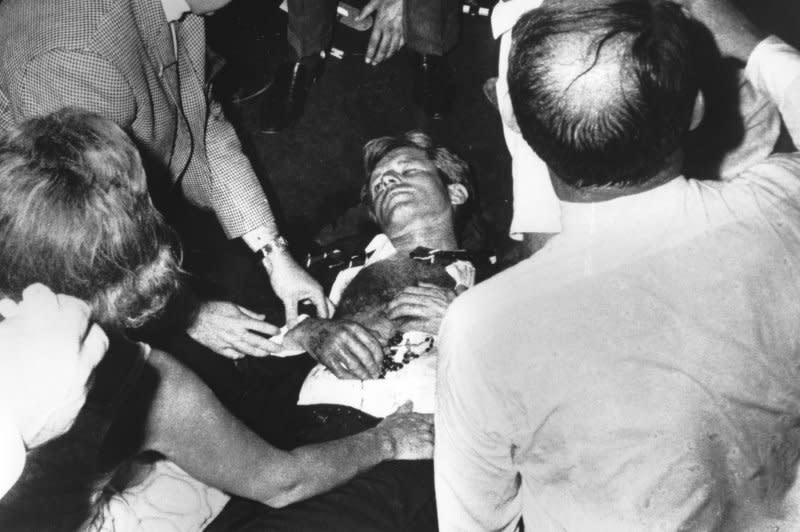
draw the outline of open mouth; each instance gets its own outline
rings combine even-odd
[[[399,195],[406,194],[410,194],[413,190],[409,187],[401,185],[396,185],[383,192],[380,202],[382,206],[386,206],[389,201],[393,198]]]

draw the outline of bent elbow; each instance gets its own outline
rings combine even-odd
[[[288,506],[305,498],[302,494],[302,489],[299,483],[295,483],[292,485],[283,487],[276,493],[267,497],[262,503],[270,507],[278,509]]]

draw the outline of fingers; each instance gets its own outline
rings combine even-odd
[[[402,318],[441,318],[444,314],[451,300],[442,294],[437,294],[432,296],[427,294],[423,295],[410,292],[402,292],[387,304],[385,312],[388,318],[394,320]]]
[[[329,318],[333,317],[334,313],[335,313],[336,307],[332,301],[328,298],[326,296],[325,300],[328,311],[327,317]]]
[[[370,376],[377,377],[380,371],[380,366],[383,359],[383,347],[376,337],[366,329],[357,324],[353,324],[354,326],[352,330],[360,342],[359,347],[363,346],[363,350],[360,351],[361,359],[370,372]]]
[[[383,351],[380,342],[368,331],[360,325],[353,323],[341,323],[334,339],[331,343],[330,347],[325,349],[326,366],[339,378],[357,378],[362,380],[377,378],[380,373],[380,365],[382,361]]]
[[[282,350],[281,346],[255,333],[246,331],[231,338],[229,343],[238,353],[237,359],[243,356],[264,357],[270,354]]]
[[[404,38],[400,28],[390,27],[386,24],[376,24],[373,30],[368,47],[366,57],[366,61],[372,65],[376,65],[389,58],[397,52],[404,43]]]
[[[328,318],[333,314],[330,311],[332,304],[328,299],[323,293],[319,292],[308,298],[312,301],[312,302],[316,309],[317,313],[317,317],[324,318]]]
[[[281,300],[284,304],[285,314],[285,319],[286,323],[290,323],[297,319],[298,314],[297,307],[299,302],[299,298],[291,296]]]
[[[431,284],[427,283],[421,283],[417,286],[412,286],[404,288],[400,293],[416,295],[428,297],[438,297],[446,300],[450,300],[454,299],[454,291]]]
[[[356,378],[362,380],[366,380],[378,375],[370,366],[367,361],[370,357],[369,353],[365,346],[357,340],[349,343],[346,348],[338,352],[339,357],[337,361],[347,378]]]
[[[339,358],[335,359],[333,363],[329,368],[337,378],[347,380],[349,379],[366,380],[370,378],[367,370],[358,358],[350,355],[342,354]]]
[[[381,34],[380,44],[378,46],[373,60],[373,64],[378,64],[382,62],[386,59],[389,49],[391,48],[393,37],[392,33],[390,31],[384,30]]]
[[[401,48],[404,43],[404,39],[402,33],[396,29],[391,34],[391,38],[387,46],[385,47],[383,56],[379,58],[379,63],[390,58]]]
[[[376,23],[373,28],[368,44],[367,49],[365,56],[365,62],[374,65],[378,63],[375,60],[376,53],[381,41],[383,36],[383,32],[381,28]]]
[[[259,321],[263,320],[267,316],[264,314],[260,314],[245,307],[238,305],[236,305],[240,312],[241,312],[249,317]]]
[[[379,4],[381,0],[372,0],[363,8],[355,20],[360,21],[364,19],[368,16],[376,12]]]
[[[256,319],[242,319],[238,324],[241,330],[239,334],[244,334],[251,330],[267,336],[273,336],[279,334],[280,329],[274,325],[264,321]]]

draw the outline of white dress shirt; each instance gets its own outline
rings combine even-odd
[[[435,471],[440,530],[514,530],[523,516],[526,529],[540,531],[731,530],[734,524],[746,530],[800,530],[800,519],[788,496],[800,444],[800,154],[773,155],[727,181],[702,182],[680,177],[647,192],[596,203],[561,203],[562,231],[533,257],[479,285],[453,303],[442,326],[437,384]],[[759,43],[748,61],[747,76],[777,103],[795,140],[800,139],[800,55],[775,37]]]

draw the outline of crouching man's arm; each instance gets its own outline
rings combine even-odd
[[[149,360],[159,373],[160,382],[148,416],[145,448],[159,451],[196,478],[219,489],[275,507],[282,507],[326,491],[385,460],[431,458],[433,448],[433,428],[431,416],[411,412],[410,405],[405,405],[374,428],[350,437],[330,442],[302,447],[286,452],[273,447],[251,431],[222,406],[210,389],[191,372],[166,353],[153,351]]]

